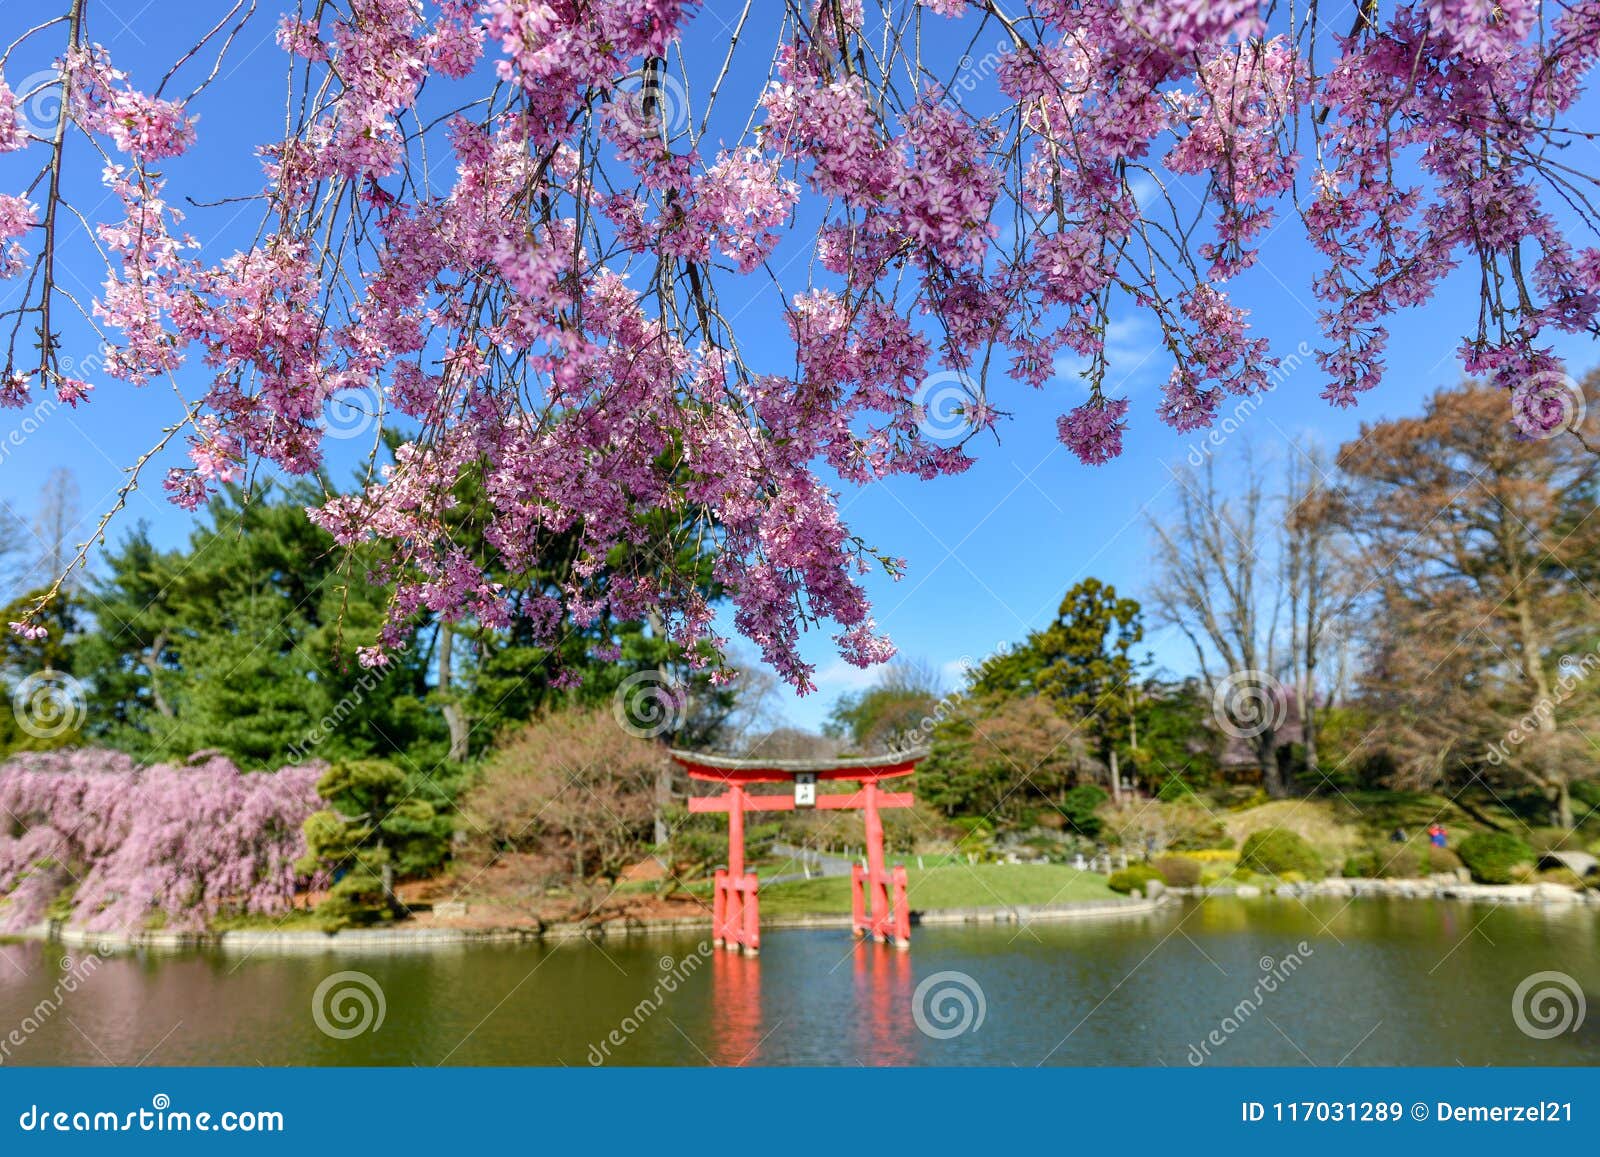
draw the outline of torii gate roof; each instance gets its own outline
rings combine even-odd
[[[879,779],[912,773],[919,761],[927,757],[929,750],[925,747],[870,756],[823,759],[768,759],[671,750],[669,756],[686,769],[692,778],[729,782],[756,783],[790,781],[798,773],[814,773],[819,780],[844,780]]]

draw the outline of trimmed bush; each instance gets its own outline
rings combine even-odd
[[[1181,856],[1165,856],[1155,859],[1152,865],[1167,885],[1174,887],[1193,887],[1201,884],[1202,866],[1197,860]]]
[[[1161,873],[1149,864],[1137,863],[1111,874],[1107,882],[1112,890],[1127,895],[1138,888],[1141,892],[1150,881],[1162,879]]]
[[[1447,874],[1453,874],[1462,864],[1460,857],[1450,849],[1437,847],[1430,844],[1427,848],[1427,867],[1430,873]]]
[[[1508,884],[1518,877],[1518,866],[1533,863],[1534,853],[1527,843],[1509,833],[1493,832],[1473,833],[1462,841],[1457,849],[1457,854],[1476,882],[1490,884]]]
[[[1378,851],[1378,874],[1380,878],[1393,879],[1413,879],[1422,875],[1421,858],[1417,850],[1408,845],[1391,845]]]
[[[1298,872],[1307,878],[1321,878],[1325,873],[1320,856],[1300,835],[1286,829],[1268,827],[1254,832],[1245,841],[1240,851],[1239,867],[1271,877],[1292,871]]]

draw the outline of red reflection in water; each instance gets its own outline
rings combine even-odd
[[[911,1064],[915,1058],[915,1027],[911,1006],[911,967],[908,951],[869,941],[861,941],[855,945],[853,965],[857,1013],[857,1055],[862,1064],[887,1066]]]
[[[761,1045],[764,1034],[761,1003],[759,958],[717,949],[712,956],[712,1013],[713,1035],[711,1058],[715,1064],[733,1066],[759,1063]]]

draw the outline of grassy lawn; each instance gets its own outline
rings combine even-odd
[[[1403,828],[1411,837],[1421,839],[1429,824],[1437,821],[1447,826],[1453,844],[1469,833],[1486,828],[1479,816],[1494,820],[1508,830],[1518,831],[1524,826],[1517,816],[1491,799],[1473,802],[1477,816],[1446,796],[1424,793],[1349,790],[1326,797],[1275,801],[1224,815],[1224,826],[1239,843],[1250,833],[1267,826],[1283,827],[1296,832],[1324,852],[1340,856],[1367,845],[1386,843],[1394,828]]]
[[[1469,801],[1478,815],[1474,815],[1449,797],[1430,793],[1362,791],[1348,791],[1330,800],[1335,816],[1343,822],[1355,825],[1371,838],[1382,840],[1398,826],[1419,835],[1435,820],[1462,836],[1474,830],[1486,830],[1479,817],[1490,819],[1509,830],[1520,831],[1526,821],[1491,797],[1479,797]],[[1531,822],[1537,825],[1544,821],[1534,818]]]
[[[908,868],[908,901],[914,910],[959,907],[1029,905],[1115,898],[1102,876],[1078,871],[1066,865],[1016,865],[990,864],[973,866],[959,865],[921,869]],[[781,915],[850,912],[850,879],[835,877],[763,886],[759,895],[763,915]]]

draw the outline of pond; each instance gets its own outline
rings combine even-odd
[[[1600,1065],[1600,912],[1593,908],[1538,908],[1395,900],[1238,900],[1219,897],[1124,919],[1018,926],[918,928],[911,952],[853,942],[845,932],[771,932],[758,960],[713,951],[698,937],[648,937],[547,946],[477,946],[398,953],[95,955],[36,943],[0,944],[0,1063],[19,1065],[590,1065],[1190,1065]]]

